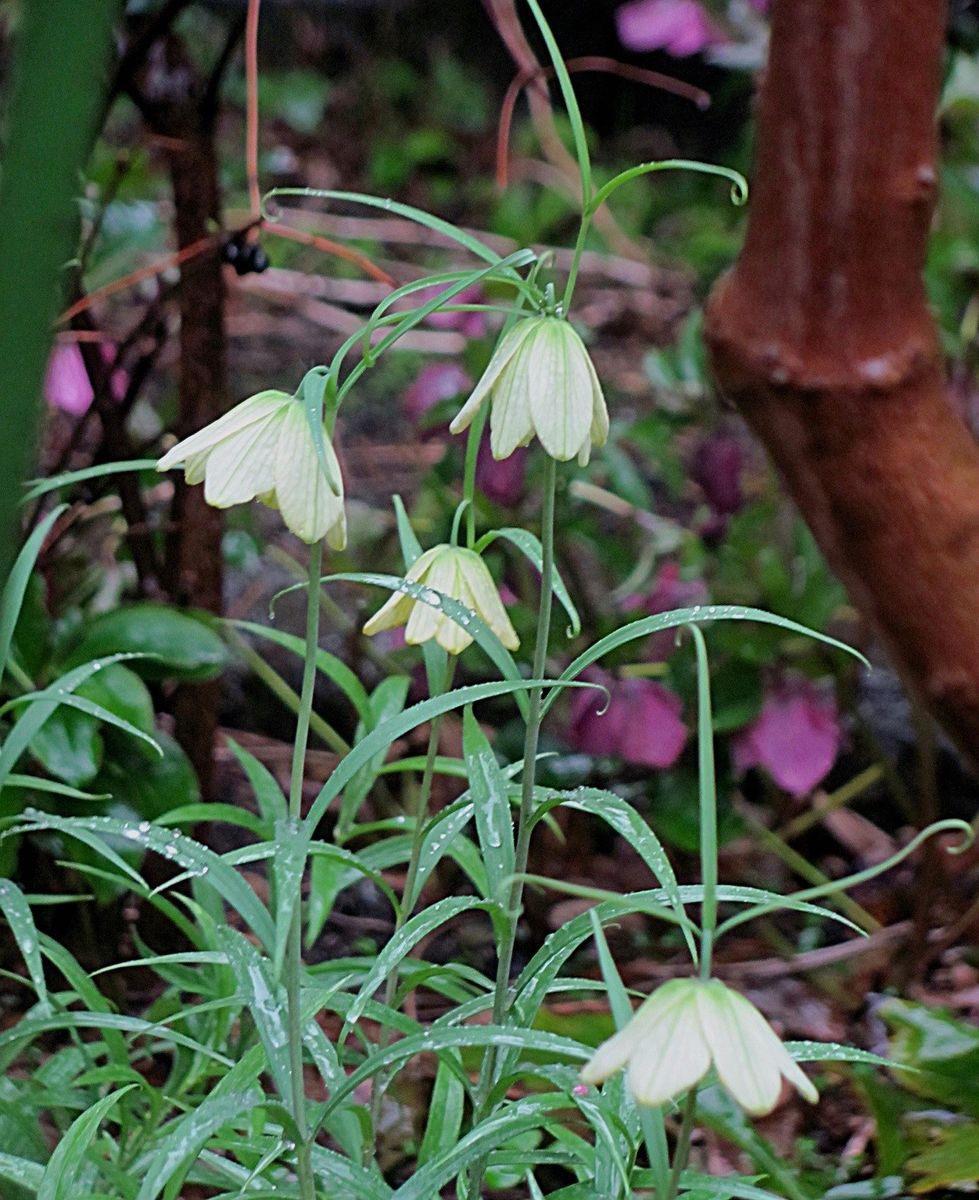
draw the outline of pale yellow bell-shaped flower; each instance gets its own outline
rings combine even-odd
[[[792,1058],[765,1018],[751,1002],[718,980],[683,979],[666,982],[647,999],[624,1028],[600,1046],[582,1072],[583,1082],[598,1085],[623,1066],[628,1068],[628,1085],[638,1104],[658,1106],[687,1093],[713,1066],[722,1085],[749,1114],[760,1116],[771,1112],[780,1098],[783,1077],[812,1103],[819,1098],[815,1087]]]
[[[475,551],[443,544],[423,552],[407,572],[406,580],[426,587],[457,601],[474,612],[509,650],[518,649],[519,642],[491,575],[483,559]],[[369,636],[405,624],[405,641],[411,645],[418,645],[433,639],[449,653],[458,655],[472,643],[473,636],[439,608],[407,594],[395,592],[376,614],[365,623],[363,632]]]
[[[547,453],[560,462],[576,458],[582,466],[588,463],[592,447],[606,444],[610,423],[601,384],[583,341],[568,321],[555,316],[537,316],[520,321],[504,336],[470,398],[451,423],[451,433],[460,433],[470,425],[483,402],[490,400],[490,448],[495,459],[504,459],[537,436]]]
[[[256,499],[280,511],[286,526],[302,540],[310,545],[326,537],[330,546],[339,550],[346,545],[346,526],[341,471],[329,438],[324,435],[323,446],[328,478],[322,470],[303,404],[295,395],[269,389],[249,398],[197,433],[178,443],[157,462],[157,470],[164,471],[183,465],[187,484],[204,482],[206,503],[221,509]]]

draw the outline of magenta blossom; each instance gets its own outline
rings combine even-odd
[[[44,384],[44,395],[49,406],[74,416],[80,416],[87,412],[94,400],[94,393],[78,342],[55,342],[50,354]],[[125,396],[128,385],[128,374],[121,369],[114,370],[109,381],[113,398],[119,402]],[[114,358],[113,350],[104,342],[100,347],[103,360],[110,365]]]
[[[569,731],[570,739],[577,749],[587,754],[620,757],[629,763],[654,768],[668,768],[676,762],[685,747],[688,731],[681,717],[682,706],[680,698],[658,683],[642,679],[615,680],[602,672],[591,675],[591,682],[600,683],[609,690],[611,697],[606,710],[606,699],[602,693],[585,690],[577,691],[572,700],[572,715]]]
[[[476,482],[478,487],[491,502],[510,508],[515,507],[524,496],[526,469],[530,451],[525,447],[516,449],[507,459],[499,460],[493,459],[488,438],[484,437],[479,448],[476,467]]]
[[[807,795],[828,775],[838,756],[842,738],[840,719],[834,697],[804,677],[791,677],[770,691],[757,719],[733,739],[732,749],[734,765],[741,772],[760,765],[766,770],[781,789],[796,797]]]
[[[627,49],[637,52],[664,50],[675,57],[683,57],[693,55],[723,40],[721,33],[711,21],[698,0],[631,0],[616,10],[616,21],[619,39]]]
[[[55,343],[50,355],[44,385],[45,398],[49,406],[75,416],[81,416],[88,410],[94,400],[94,393],[77,342]]]
[[[436,362],[425,366],[404,393],[402,402],[405,415],[416,425],[422,425],[431,409],[443,401],[454,398],[471,390],[472,380],[460,365],[453,362]]]

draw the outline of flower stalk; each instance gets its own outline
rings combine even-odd
[[[300,1200],[315,1200],[315,1186],[311,1158],[312,1142],[307,1114],[303,1066],[303,1035],[301,1009],[302,938],[302,906],[300,893],[294,905],[285,959],[285,979],[291,1079],[292,1087],[291,1106],[297,1132],[296,1160]],[[308,572],[306,633],[303,676],[292,761],[289,802],[289,818],[291,826],[298,826],[301,819],[303,781],[315,684],[319,629],[320,597],[320,580],[322,564],[322,542],[316,542],[311,546]],[[303,871],[299,871],[296,884],[301,893]]]

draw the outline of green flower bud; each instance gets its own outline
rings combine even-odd
[[[484,400],[491,400],[490,441],[493,458],[504,459],[537,436],[547,453],[561,462],[577,457],[581,466],[588,463],[592,447],[606,444],[610,422],[602,389],[589,355],[579,335],[567,321],[553,316],[541,316],[519,321],[501,341],[476,388],[449,428],[456,434],[469,427]]]
[[[519,641],[486,564],[476,552],[444,544],[425,551],[409,569],[405,577],[410,582],[424,585],[459,602],[476,613],[507,649],[518,649]],[[473,637],[440,609],[403,593],[395,593],[365,625],[363,632],[369,636],[405,624],[405,641],[411,645],[418,645],[433,639],[449,653],[458,655],[472,643]]]
[[[178,443],[157,462],[157,470],[164,471],[183,465],[187,484],[204,483],[206,503],[220,509],[257,499],[280,512],[287,527],[306,543],[312,544],[326,537],[331,548],[343,549],[347,541],[342,478],[336,456],[328,437],[323,439],[328,478],[323,474],[303,405],[295,396],[271,389],[249,398],[194,435]]]
[[[624,1029],[600,1046],[581,1074],[584,1083],[599,1084],[621,1067],[628,1066],[628,1084],[638,1104],[657,1106],[685,1094],[714,1067],[721,1083],[747,1112],[758,1117],[773,1111],[781,1093],[783,1077],[811,1102],[818,1100],[817,1090],[790,1055],[767,1021],[751,1002],[718,980],[680,979],[664,984],[639,1008]]]

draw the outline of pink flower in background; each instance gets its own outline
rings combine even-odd
[[[710,20],[698,0],[631,0],[616,10],[616,21],[619,39],[627,49],[638,52],[664,50],[677,58],[695,54],[723,40],[720,32]]]
[[[769,0],[749,0],[751,7],[756,11],[760,13],[764,13],[768,11],[769,5]]]
[[[460,366],[453,362],[438,362],[426,365],[405,392],[403,398],[403,408],[406,416],[416,425],[421,425],[431,409],[441,402],[469,392],[472,387],[472,380]]]
[[[48,405],[74,416],[82,416],[93,403],[94,395],[78,344],[74,342],[54,343],[49,360],[44,385],[44,393]]]
[[[609,688],[611,698],[605,711],[606,700],[604,694],[587,690],[578,691],[572,699],[572,713],[569,736],[576,748],[587,754],[617,756],[632,764],[663,769],[672,766],[680,756],[686,743],[688,731],[681,717],[682,705],[678,697],[656,682],[640,679],[614,680],[604,673],[594,672],[589,680]]]
[[[715,434],[706,438],[701,442],[693,456],[690,466],[690,476],[702,489],[708,502],[716,515],[726,517],[736,513],[743,507],[744,499],[741,484],[741,475],[744,465],[744,451],[738,438],[728,435]]]
[[[74,416],[80,416],[87,412],[94,399],[94,394],[81,351],[77,342],[55,342],[50,355],[44,385],[44,394],[48,405]],[[128,374],[120,368],[112,373],[110,383],[113,398],[118,401],[122,400],[128,386]],[[108,365],[112,363],[115,355],[109,345],[102,343],[101,351],[103,359]]]
[[[826,777],[836,761],[841,746],[842,732],[838,712],[834,698],[809,680],[795,676],[771,690],[757,719],[734,739],[732,746],[734,766],[742,772],[759,765],[766,770],[781,789],[796,797],[807,795]]]
[[[498,460],[493,458],[488,437],[484,437],[481,442],[476,464],[476,485],[491,502],[511,508],[517,505],[524,495],[526,470],[529,453],[528,448],[519,448],[506,459]]]

